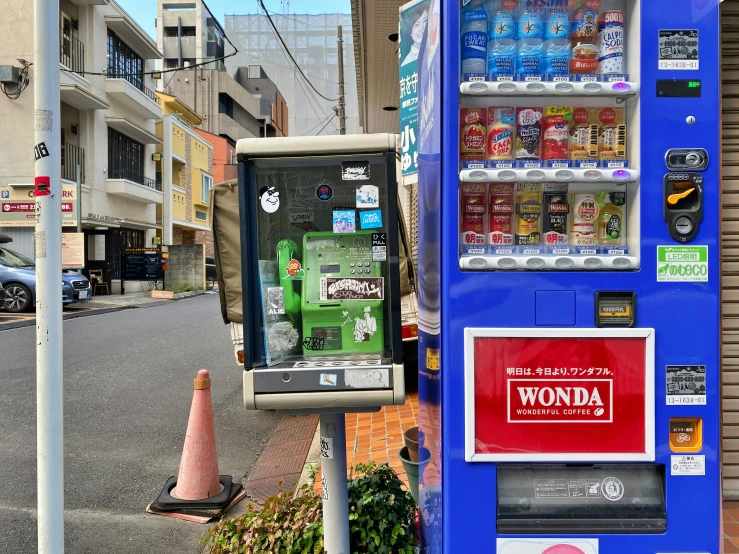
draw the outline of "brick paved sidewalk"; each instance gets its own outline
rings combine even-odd
[[[348,476],[351,477],[351,470],[356,464],[374,461],[379,464],[388,463],[398,474],[401,479],[407,484],[407,478],[398,454],[404,445],[403,435],[406,429],[417,425],[418,405],[418,394],[414,392],[406,394],[406,403],[402,406],[391,406],[383,408],[378,412],[359,414],[346,414],[347,441],[346,445]],[[320,478],[315,480],[314,489],[319,495],[321,491]]]

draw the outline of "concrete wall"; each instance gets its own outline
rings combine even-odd
[[[168,246],[169,257],[167,263],[169,270],[166,272],[165,281],[167,288],[175,288],[183,283],[187,283],[201,290],[205,289],[205,248],[203,244],[182,244]]]

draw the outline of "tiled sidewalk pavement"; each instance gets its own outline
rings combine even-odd
[[[406,475],[398,454],[404,445],[403,435],[406,429],[417,425],[418,405],[418,396],[416,392],[406,394],[406,403],[402,406],[391,406],[382,408],[378,413],[346,414],[347,441],[346,445],[348,476],[351,476],[351,470],[356,464],[374,461],[379,464],[388,463],[398,474],[401,479],[407,484]],[[318,494],[322,493],[320,478],[317,478],[314,484],[314,489]]]
[[[724,549],[724,554],[739,554],[739,502],[732,502],[726,501],[723,506]]]

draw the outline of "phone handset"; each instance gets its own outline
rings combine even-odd
[[[276,248],[279,280],[284,292],[284,306],[286,314],[296,314],[300,312],[300,297],[294,288],[294,282],[295,274],[291,275],[291,271],[296,270],[302,272],[302,269],[299,263],[297,244],[292,240],[288,239],[283,239],[277,244]],[[294,269],[295,262],[298,262],[297,267]]]

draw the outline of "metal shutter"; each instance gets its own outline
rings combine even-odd
[[[739,2],[725,0],[721,5],[722,49],[722,271],[722,310],[723,332],[722,363],[723,405],[723,480],[724,498],[731,500],[739,500]]]

